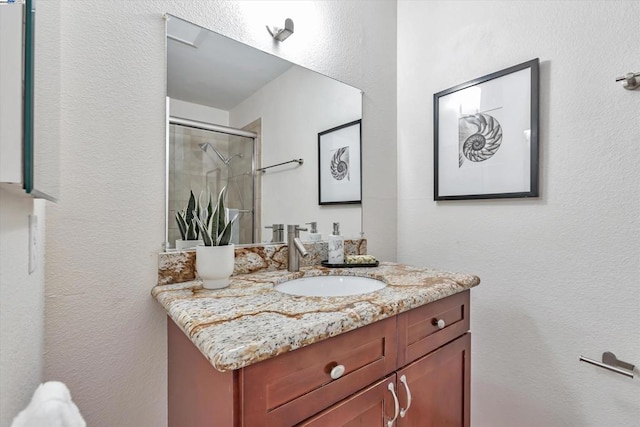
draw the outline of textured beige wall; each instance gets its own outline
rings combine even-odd
[[[61,201],[48,211],[45,377],[66,381],[90,426],[161,426],[166,424],[166,350],[164,310],[149,295],[156,280],[157,256],[164,234],[164,83],[164,24],[162,13],[169,12],[364,89],[364,220],[370,251],[383,259],[395,259],[396,242],[395,169],[396,66],[395,61],[396,4],[392,1],[306,2],[226,2],[93,0],[89,2],[60,1],[61,73]],[[294,19],[297,32],[283,44],[275,44],[266,31],[265,24],[281,24],[286,16]]]
[[[25,194],[16,194],[0,187],[0,426],[8,426],[13,418],[28,404],[34,391],[43,378],[44,328],[44,257],[45,202],[41,200],[36,201]],[[29,274],[29,217],[36,214],[38,225],[38,236],[37,267],[33,273]]]
[[[362,210],[360,205],[318,206],[318,133],[334,127],[360,119],[362,115],[362,98],[359,90],[300,67],[293,67],[270,82],[230,111],[230,125],[240,128],[260,117],[262,125],[261,139],[262,167],[297,158],[304,158],[304,164],[300,167],[290,165],[270,170],[262,176],[262,223],[300,224],[312,221],[317,222],[319,232],[326,239],[332,231],[332,222],[340,221],[340,233],[346,238],[360,238]],[[268,229],[261,235],[271,242],[272,233]],[[301,233],[303,240],[307,234]]]
[[[8,426],[15,415],[26,406],[39,383],[43,380],[45,322],[44,318],[45,256],[46,204],[43,200],[36,201],[21,190],[16,193],[0,189],[0,427]],[[59,5],[55,2],[39,2],[37,11],[35,48],[37,52],[35,74],[34,140],[36,141],[35,160],[37,170],[35,188],[54,194],[58,191],[59,181],[55,162],[60,131],[59,98],[60,94],[59,63]],[[28,249],[30,213],[36,215],[38,224],[38,268],[30,275],[28,271],[29,253]],[[47,165],[46,174],[38,166]]]
[[[424,2],[400,1],[398,11],[398,218],[398,257],[401,262],[477,273],[483,283],[472,291],[472,426],[477,427],[502,426],[636,426],[640,417],[640,383],[577,361],[580,354],[599,359],[603,351],[613,351],[623,360],[640,363],[640,294],[637,289],[640,272],[640,130],[639,120],[640,92],[625,91],[615,78],[639,67],[638,21],[640,2],[532,1],[462,2],[442,1]],[[534,200],[505,200],[433,202],[433,156],[432,97],[435,92],[536,57],[541,61],[540,97],[541,197]]]

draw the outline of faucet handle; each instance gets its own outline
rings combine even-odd
[[[296,224],[294,225],[287,225],[287,231],[288,233],[292,233],[295,237],[298,237],[299,235],[299,231],[307,231],[307,228],[300,227],[300,226]]]
[[[270,228],[274,230],[284,230],[284,224],[274,224],[272,225],[263,227],[266,228]]]
[[[301,227],[300,227],[297,225],[295,225],[294,231],[296,239],[298,236],[299,238],[299,232],[301,231],[305,231],[305,232],[309,229]]]

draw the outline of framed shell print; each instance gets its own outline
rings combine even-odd
[[[476,199],[538,197],[538,127],[539,105],[539,59],[532,60],[456,86],[434,94],[434,200],[453,200]]]
[[[344,204],[361,204],[361,120],[357,120],[319,133],[318,135],[319,205]]]

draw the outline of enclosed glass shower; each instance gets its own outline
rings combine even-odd
[[[208,193],[216,197],[223,187],[227,186],[226,206],[231,217],[239,215],[233,230],[232,243],[239,244],[253,243],[256,226],[255,161],[255,138],[228,133],[235,130],[222,128],[224,132],[217,131],[176,123],[172,120],[169,127],[168,143],[168,242],[172,247],[176,240],[181,238],[175,219],[175,212],[184,209],[187,205],[191,190],[198,198],[203,191],[204,203],[208,200]],[[238,129],[237,134],[251,134]]]

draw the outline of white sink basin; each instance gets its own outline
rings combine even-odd
[[[291,295],[302,296],[321,296],[325,297],[358,295],[372,292],[382,289],[387,286],[384,282],[366,277],[346,276],[316,276],[312,277],[305,277],[281,283],[274,287],[277,291]]]

